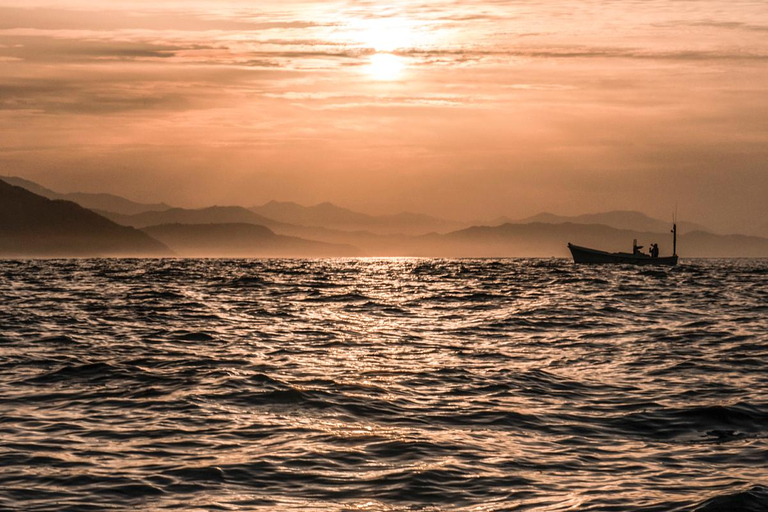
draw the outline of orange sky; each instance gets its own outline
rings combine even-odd
[[[169,202],[186,206],[262,203],[272,199],[314,203],[327,200],[373,213],[407,209],[458,219],[518,218],[542,211],[569,214],[631,208],[667,219],[677,203],[682,216],[722,229],[766,221],[768,209],[768,7],[764,1],[570,1],[551,0],[435,1],[178,1],[0,0],[0,174],[21,176],[62,191],[110,191],[138,200]]]

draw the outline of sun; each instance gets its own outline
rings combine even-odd
[[[387,11],[376,17],[351,19],[342,24],[342,28],[339,32],[346,44],[358,48],[363,55],[368,57],[363,69],[370,79],[381,81],[392,81],[401,80],[405,71],[411,60],[408,56],[412,49],[423,46],[430,31],[424,23],[404,16],[395,16]]]
[[[390,53],[375,53],[370,58],[370,62],[366,67],[366,71],[373,79],[383,81],[392,81],[400,79],[406,66],[403,58]]]

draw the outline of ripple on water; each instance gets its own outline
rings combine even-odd
[[[0,510],[526,510],[767,511],[768,364],[767,260],[691,261],[672,269],[578,267],[562,260],[72,260],[0,261]]]

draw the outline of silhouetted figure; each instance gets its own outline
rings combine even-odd
[[[640,255],[646,255],[640,250],[644,247],[641,245],[637,245],[637,239],[634,239],[633,244],[633,255],[639,256]]]
[[[658,258],[659,254],[659,251],[658,244],[655,243],[651,245],[650,249],[650,253],[652,258]]]

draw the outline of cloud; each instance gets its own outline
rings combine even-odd
[[[403,56],[422,58],[427,63],[454,61],[458,62],[490,60],[520,59],[628,59],[670,61],[698,61],[747,60],[761,61],[768,59],[768,52],[744,50],[721,51],[715,50],[672,50],[668,51],[638,48],[573,46],[561,47],[522,47],[515,49],[477,50],[471,49],[423,50],[418,48],[399,50],[393,53]]]
[[[653,196],[651,180],[671,169],[702,169],[726,183],[735,183],[730,172],[764,169],[768,104],[762,86],[768,79],[767,13],[760,2],[712,0],[627,2],[623,0],[568,2],[564,0],[394,1],[109,0],[6,0],[0,8],[0,158],[10,159],[24,171],[104,190],[117,183],[138,193],[158,181],[157,199],[207,203],[214,188],[220,201],[232,202],[269,191],[286,199],[336,193],[315,199],[401,204],[404,181],[438,214],[464,206],[474,214],[511,214],[504,205],[568,204],[584,207],[606,195],[589,188],[612,183],[612,202],[638,204]],[[375,51],[397,53],[405,67],[399,80],[377,82],[365,71]],[[633,180],[649,184],[644,199],[634,196]],[[762,204],[753,203],[752,210],[766,212]]]
[[[310,20],[282,19],[268,19],[268,14],[260,15],[259,11],[225,13],[221,11],[217,12],[184,9],[166,10],[125,10],[114,8],[87,9],[83,5],[80,9],[14,7],[0,6],[0,30],[25,29],[44,30],[97,31],[112,32],[122,30],[142,29],[147,30],[165,30],[170,28],[192,32],[215,31],[254,31],[296,29],[306,29],[319,26],[326,26],[329,24]]]
[[[768,32],[768,25],[759,25],[737,21],[724,21],[704,20],[702,21],[680,21],[667,24],[672,26],[679,25],[683,25],[693,27],[702,27],[720,29],[753,32]]]
[[[184,95],[167,91],[154,91],[128,86],[116,87],[109,85],[88,83],[72,80],[54,79],[38,80],[6,80],[0,83],[0,110],[13,110],[36,111],[43,113],[60,115],[75,114],[102,115],[141,110],[181,110],[190,107],[188,98]]]
[[[0,40],[6,41],[5,49],[0,49],[0,54],[29,62],[65,64],[108,59],[122,60],[151,59],[167,59],[178,55],[183,52],[195,52],[217,50],[226,52],[226,48],[194,43],[186,44],[173,44],[136,40],[98,40],[75,36],[65,38],[51,37],[47,34],[43,35],[18,35],[0,31]]]

